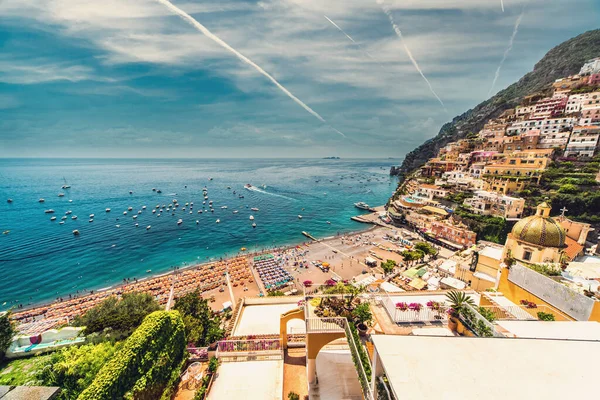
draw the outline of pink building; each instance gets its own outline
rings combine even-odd
[[[598,73],[590,75],[588,82],[589,85],[600,85],[600,73]]]

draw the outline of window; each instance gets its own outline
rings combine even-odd
[[[531,260],[532,255],[531,251],[527,250],[524,250],[523,259],[523,260],[527,261]]]

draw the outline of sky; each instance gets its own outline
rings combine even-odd
[[[583,32],[600,27],[600,0],[186,0],[0,0],[0,157],[368,157],[401,157],[424,141],[435,136],[442,125],[520,78],[552,47]]]

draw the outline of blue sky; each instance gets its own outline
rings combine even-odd
[[[1,0],[0,5],[0,157],[318,157],[334,155],[345,157],[400,157],[436,133],[444,122],[485,100],[520,13],[525,10],[514,44],[501,70],[493,93],[519,79],[552,47],[576,35],[600,26],[600,0],[529,0],[523,9],[523,1],[504,0],[504,13],[499,0],[319,0],[204,1],[182,0],[172,2],[257,65],[325,121],[319,120],[260,73],[155,0]],[[445,108],[438,102],[411,61],[403,44],[408,48]],[[382,8],[387,8],[403,35],[404,43],[399,39]],[[352,38],[355,44],[325,18],[325,14]]]

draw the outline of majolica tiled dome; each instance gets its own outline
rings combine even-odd
[[[551,208],[544,202],[538,206],[536,215],[524,218],[515,224],[512,230],[512,234],[514,238],[537,246],[550,247],[555,247],[559,248],[564,247],[566,234],[563,228],[553,219],[549,215]]]

